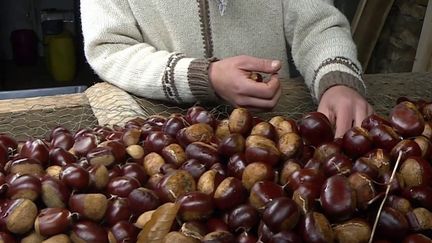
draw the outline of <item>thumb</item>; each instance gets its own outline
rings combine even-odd
[[[247,56],[242,59],[240,63],[240,68],[249,71],[261,72],[266,73],[275,73],[279,71],[281,67],[281,62],[278,60],[274,60],[257,58],[248,56]]]

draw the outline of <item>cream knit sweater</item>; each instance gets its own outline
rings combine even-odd
[[[212,58],[222,58],[239,55],[248,55],[263,58],[282,60],[281,78],[289,76],[287,46],[291,46],[294,61],[315,99],[319,100],[323,92],[333,85],[342,84],[353,88],[363,94],[365,90],[361,77],[361,68],[356,57],[356,48],[352,40],[348,20],[331,4],[333,0],[237,0],[223,1],[228,3],[222,17],[217,0],[83,0],[81,6],[83,31],[86,57],[91,66],[102,79],[139,96],[178,103],[189,103],[198,101],[217,101],[208,79],[208,66]]]

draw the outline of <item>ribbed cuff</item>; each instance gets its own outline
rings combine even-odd
[[[362,79],[361,78],[345,72],[337,71],[332,71],[327,73],[319,80],[319,81],[317,97],[319,101],[320,100],[325,91],[334,86],[339,85],[343,85],[351,88],[355,90],[363,96],[365,97],[366,95],[366,88],[364,83]]]
[[[208,72],[210,63],[219,60],[216,58],[212,58],[210,59],[196,59],[191,62],[189,66],[187,75],[188,81],[189,86],[192,93],[197,100],[205,102],[214,102],[220,100],[211,85]]]

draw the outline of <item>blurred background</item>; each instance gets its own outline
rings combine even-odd
[[[82,50],[82,40],[79,8],[80,0],[0,0],[0,90],[12,90],[81,85],[90,86],[97,81],[97,77],[86,62]],[[425,28],[432,29],[431,23],[424,23],[427,6],[431,0],[335,0],[335,5],[347,16],[352,26],[354,39],[358,47],[360,60],[366,73],[396,73],[416,71],[431,71],[430,59],[431,40],[425,32]],[[425,54],[425,49],[427,55],[421,59],[418,55]],[[416,64],[414,60],[424,60]]]

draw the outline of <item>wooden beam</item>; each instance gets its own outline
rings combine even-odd
[[[415,59],[412,71],[415,72],[421,72],[432,71],[432,0],[429,0],[423,24],[422,31],[420,37]]]
[[[370,59],[376,44],[378,40],[386,20],[393,4],[395,0],[381,0],[377,1],[365,1],[364,6],[359,5],[359,16],[354,25],[353,39],[357,46],[358,50],[358,58],[364,70],[366,70]]]
[[[368,0],[360,0],[360,2],[358,4],[357,10],[355,14],[351,23],[351,28],[353,34],[356,30],[361,17],[363,13],[365,7]]]

